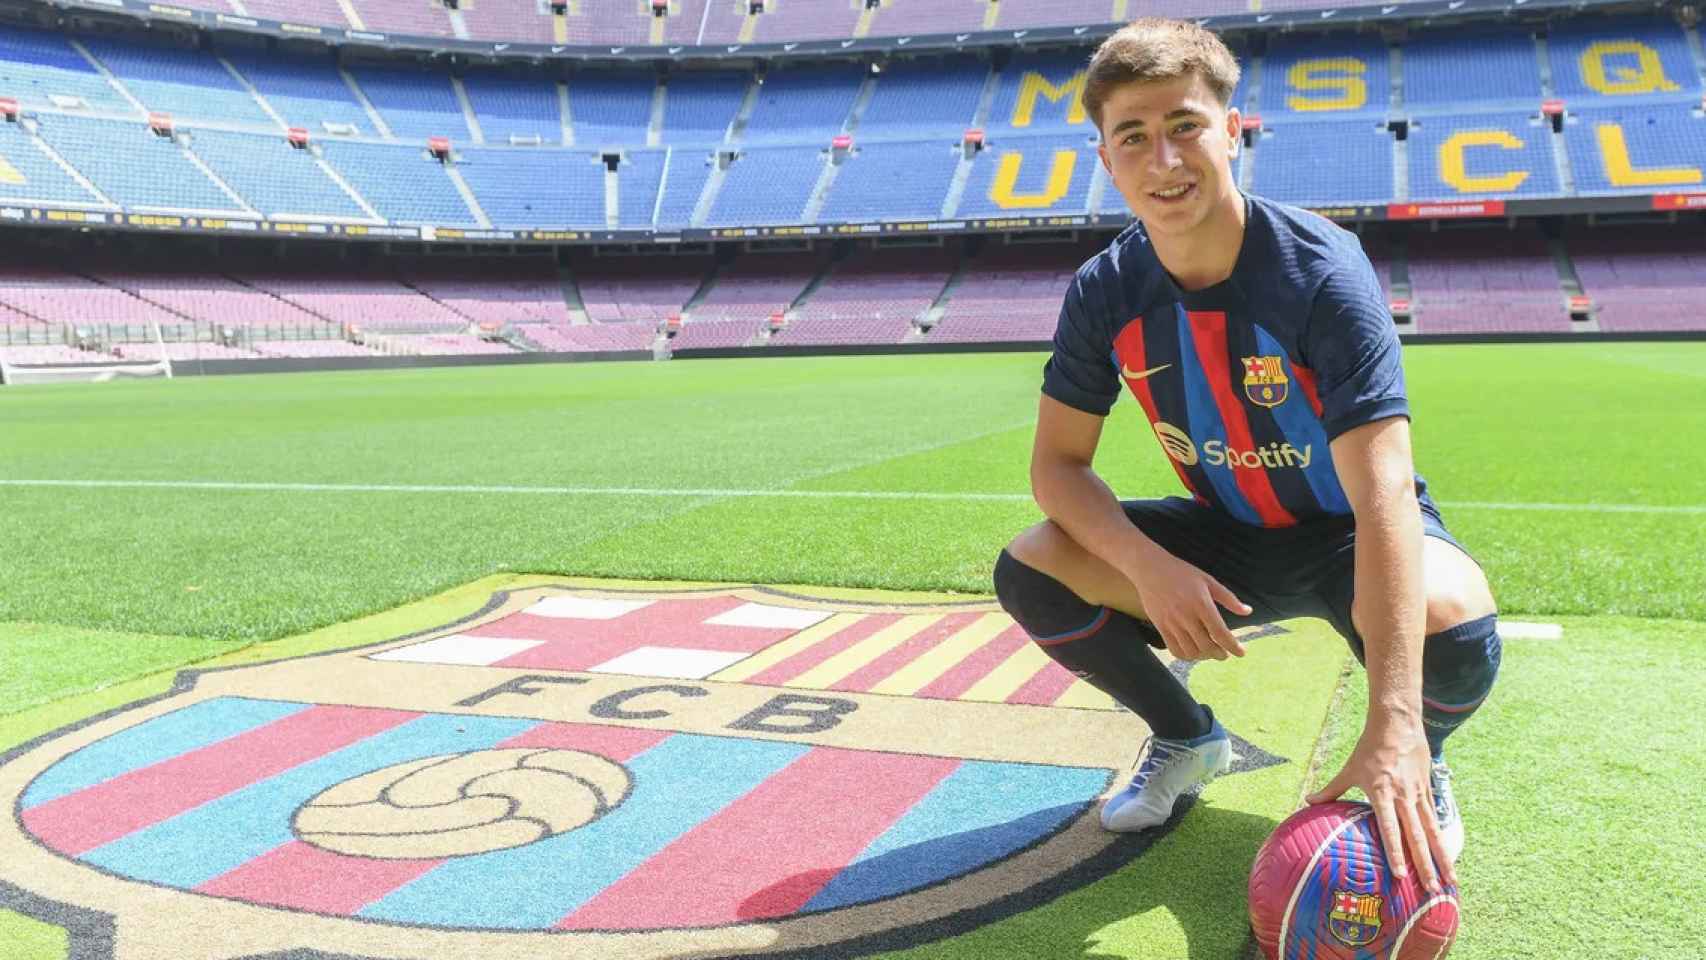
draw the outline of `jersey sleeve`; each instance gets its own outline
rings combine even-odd
[[[1119,395],[1119,383],[1112,360],[1113,346],[1094,294],[1087,294],[1082,275],[1074,278],[1065,295],[1053,341],[1052,354],[1045,364],[1042,393],[1073,408],[1098,416],[1107,416]]]
[[[1305,337],[1306,362],[1315,375],[1321,406],[1321,418],[1329,441],[1358,426],[1395,416],[1410,416],[1398,335],[1374,271],[1366,257],[1357,251],[1336,264],[1317,292]]]

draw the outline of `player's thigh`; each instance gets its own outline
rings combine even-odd
[[[1429,526],[1423,539],[1423,580],[1427,605],[1425,633],[1430,635],[1496,612],[1496,607],[1483,570],[1461,545],[1440,529]],[[1358,636],[1362,633],[1365,604],[1362,597],[1352,597],[1349,606],[1350,617]],[[1346,573],[1346,578],[1354,581],[1354,568]]]
[[[1053,521],[1046,520],[1026,530],[1007,547],[1015,558],[1055,578],[1089,603],[1110,607],[1147,620],[1136,585],[1116,568],[1090,552]],[[1204,570],[1238,593],[1243,584],[1223,572],[1223,561],[1229,550],[1229,533],[1203,506],[1180,497],[1154,500],[1121,501],[1126,519],[1171,555]],[[1241,598],[1260,611],[1265,605],[1240,593]],[[1259,615],[1237,619],[1241,622],[1268,622]]]

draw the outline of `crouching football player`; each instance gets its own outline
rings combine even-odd
[[[1186,660],[1244,656],[1231,628],[1296,617],[1324,617],[1344,637],[1369,674],[1370,701],[1361,737],[1346,764],[1312,803],[1361,787],[1375,810],[1392,868],[1402,876],[1411,864],[1430,891],[1451,874],[1464,837],[1442,750],[1449,735],[1473,715],[1493,685],[1501,653],[1494,601],[1480,569],[1453,538],[1411,461],[1409,412],[1398,339],[1380,285],[1355,236],[1314,214],[1240,192],[1231,169],[1240,147],[1241,115],[1228,105],[1240,75],[1236,60],[1216,36],[1188,22],[1144,18],[1103,43],[1090,65],[1082,100],[1101,134],[1100,158],[1138,221],[1080,269],[1066,294],[1043,382],[1031,467],[1033,495],[1048,519],[1018,535],[999,556],[993,578],[1002,605],[1050,655],[1139,715],[1154,733],[1129,785],[1106,802],[1100,817],[1108,830],[1137,831],[1166,821],[1178,796],[1229,767],[1229,739],[1208,705],[1198,703],[1149,648]],[[1091,468],[1104,420],[1122,387],[1133,394],[1189,496],[1121,502]]]

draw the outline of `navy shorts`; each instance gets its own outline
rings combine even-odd
[[[1248,526],[1191,499],[1173,497],[1156,500],[1121,501],[1128,519],[1164,550],[1212,575],[1254,610],[1243,616],[1219,608],[1228,626],[1234,628],[1302,617],[1325,618],[1347,641],[1360,661],[1363,655],[1362,642],[1352,623],[1355,527],[1353,518],[1321,520],[1282,528]],[[1423,533],[1463,548],[1449,532],[1432,503],[1422,503]]]

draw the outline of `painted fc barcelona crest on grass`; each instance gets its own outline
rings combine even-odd
[[[1051,660],[992,602],[878,603],[807,597],[760,588],[617,589],[545,584],[495,593],[484,608],[452,624],[380,643],[251,666],[184,672],[171,692],[49,735],[0,757],[0,791],[16,814],[0,827],[0,906],[88,920],[74,955],[136,960],[330,955],[381,960],[506,956],[627,958],[879,952],[960,931],[1031,907],[1129,863],[1156,835],[1111,835],[1097,824],[1097,804],[1122,778],[1142,737],[1139,722]],[[1279,761],[1240,741],[1239,771]]]
[[[1285,372],[1284,359],[1280,356],[1256,356],[1241,358],[1245,369],[1244,386],[1247,398],[1253,403],[1270,408],[1278,406],[1287,399],[1290,381]]]

